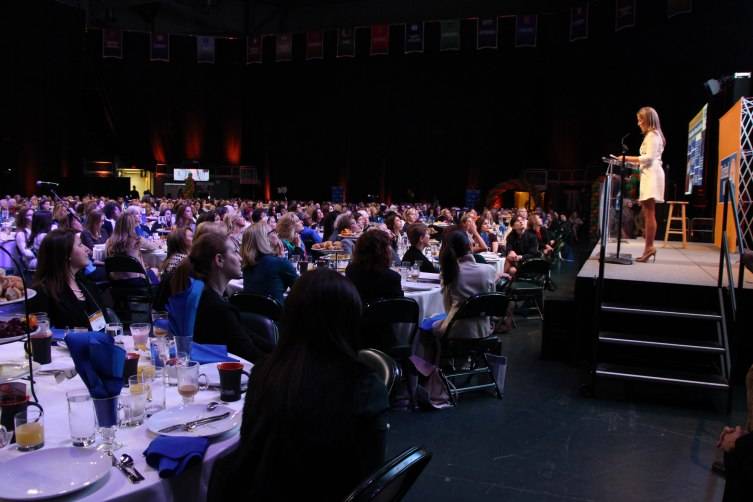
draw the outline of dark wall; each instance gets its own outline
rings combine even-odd
[[[567,15],[541,16],[538,49],[512,48],[512,21],[502,21],[499,51],[462,50],[458,53],[438,53],[438,25],[428,23],[425,55],[403,55],[399,32],[393,27],[390,57],[369,57],[365,32],[359,33],[357,58],[349,60],[334,59],[335,32],[326,32],[325,61],[302,62],[303,34],[296,34],[293,63],[272,63],[272,39],[267,40],[265,64],[245,66],[243,40],[218,40],[216,65],[197,65],[194,38],[172,36],[171,63],[149,63],[147,34],[126,32],[124,60],[102,60],[100,30],[91,30],[85,35],[84,70],[78,93],[70,94],[79,111],[66,122],[67,134],[84,138],[82,148],[69,147],[77,158],[113,160],[146,168],[158,161],[200,160],[204,166],[236,164],[269,165],[272,187],[288,185],[288,197],[328,198],[330,186],[347,179],[350,200],[379,192],[381,179],[394,199],[402,199],[414,192],[418,198],[436,198],[449,203],[461,202],[471,170],[480,169],[479,185],[482,191],[529,168],[592,168],[597,175],[600,156],[618,150],[620,136],[631,130],[630,144],[635,152],[640,142],[634,112],[646,103],[659,109],[669,144],[664,159],[671,165],[669,194],[684,178],[687,123],[707,99],[702,84],[707,79],[750,69],[751,39],[748,28],[753,20],[748,2],[697,0],[693,14],[666,20],[665,2],[638,0],[638,28],[614,34],[612,1],[592,4],[590,40],[567,43]],[[463,22],[463,46],[469,47],[475,37],[475,23]],[[46,169],[56,171],[54,145],[45,143]],[[60,95],[61,89],[38,87],[47,103]],[[40,75],[50,75],[42,66]]]

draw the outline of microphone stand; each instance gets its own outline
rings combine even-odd
[[[26,343],[28,343],[28,349],[27,353],[28,357],[29,371],[30,390],[35,403],[39,402],[35,392],[34,384],[32,351],[30,333],[31,335],[29,312],[29,308],[28,287],[27,287],[24,275],[24,271],[17,260],[7,248],[3,244],[0,248],[10,259],[20,274],[24,287],[24,305],[26,324],[25,328],[26,336]]]
[[[632,255],[620,256],[622,237],[623,208],[624,204],[623,177],[626,170],[626,155],[628,149],[624,141],[627,135],[622,138],[622,151],[619,178],[618,210],[617,219],[618,226],[617,229],[617,245],[616,254],[609,255],[604,261],[608,263],[624,265],[633,265]]]

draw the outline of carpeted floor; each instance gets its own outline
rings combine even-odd
[[[580,390],[585,371],[561,362],[540,360],[541,321],[520,319],[516,329],[503,336],[503,352],[509,359],[505,395],[501,401],[486,393],[463,395],[456,408],[434,412],[392,412],[387,455],[394,455],[413,445],[422,445],[433,453],[433,459],[405,500],[412,501],[611,501],[720,501],[725,481],[709,471],[716,456],[715,442],[724,424],[744,422],[744,391],[736,388],[733,415],[728,417],[718,393],[678,392],[676,387],[637,387],[620,384],[599,391],[598,398],[582,397]],[[578,264],[567,264],[556,271],[557,296],[570,295]]]

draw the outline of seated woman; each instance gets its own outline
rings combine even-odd
[[[386,215],[384,222],[388,230],[393,251],[397,252],[400,239],[403,234],[403,228],[405,223],[398,213],[394,212],[391,212]]]
[[[91,251],[95,245],[105,244],[109,236],[107,234],[103,229],[104,218],[103,213],[97,210],[89,212],[86,219],[85,228],[81,233],[81,240]]]
[[[268,229],[265,223],[259,222],[247,228],[243,235],[241,246],[241,254],[243,262],[243,272],[244,292],[254,293],[271,296],[282,304],[284,300],[284,292],[295,283],[298,277],[296,270],[288,260],[277,256],[268,236]]]
[[[183,259],[187,257],[192,245],[193,237],[193,232],[189,227],[184,227],[175,230],[169,234],[166,241],[167,245],[167,255],[161,266],[161,274],[171,274]]]
[[[297,215],[293,212],[289,212],[282,216],[279,220],[276,227],[276,231],[289,256],[297,255],[305,258],[306,252],[299,233],[303,230],[303,225]]]
[[[473,253],[479,253],[487,251],[488,249],[484,241],[477,230],[476,223],[476,219],[473,214],[470,212],[462,216],[460,220],[460,228],[464,229],[471,244]]]
[[[144,266],[141,253],[142,249],[146,251],[153,251],[157,249],[158,245],[153,241],[140,237],[136,233],[136,228],[139,224],[137,217],[133,214],[129,212],[123,212],[118,219],[116,223],[112,234],[106,241],[106,257],[121,256],[129,256],[134,258]],[[110,278],[111,280],[126,281],[132,282],[136,285],[141,285],[140,279],[143,275],[132,272],[113,272]]]
[[[346,267],[345,276],[352,281],[359,293],[364,305],[381,298],[392,298],[404,296],[401,285],[401,275],[390,268],[391,258],[390,237],[386,232],[376,229],[364,232],[356,242],[351,263]]]
[[[548,230],[542,223],[542,218],[538,213],[534,213],[528,220],[528,227],[527,231],[532,233],[536,238],[539,251],[546,257],[551,256],[555,244],[555,240]]]
[[[36,269],[37,261],[36,255],[32,249],[28,244],[30,241],[32,221],[33,221],[34,211],[31,207],[22,207],[18,212],[16,218],[16,232],[15,236],[16,248],[19,255],[28,269]]]
[[[243,500],[271,501],[276,500],[342,500],[366,477],[384,462],[388,403],[386,389],[373,372],[356,359],[362,305],[357,292],[350,282],[332,270],[318,269],[304,275],[291,290],[281,322],[280,342],[274,352],[254,368],[245,401],[239,448],[215,467],[208,494],[208,501]]]
[[[417,223],[408,226],[407,234],[410,246],[402,258],[402,262],[410,262],[412,263],[419,262],[421,267],[421,272],[432,273],[436,272],[434,265],[424,253],[424,249],[428,247],[430,238],[427,226],[421,223]]]
[[[526,232],[522,217],[517,217],[512,224],[512,230],[507,238],[506,243],[507,258],[504,265],[504,272],[511,276],[515,276],[519,264],[524,260],[539,256],[538,242],[535,235],[530,232]]]
[[[97,331],[104,329],[108,320],[106,310],[97,286],[90,282],[80,273],[89,262],[89,250],[81,241],[79,233],[69,229],[52,230],[42,242],[39,251],[37,268],[33,282],[33,287],[38,293],[28,301],[33,312],[47,312],[52,326],[58,328],[76,328],[81,327]]]
[[[499,250],[499,244],[496,233],[491,228],[490,220],[479,218],[476,223],[477,232],[483,241],[487,249],[496,254]]]
[[[338,241],[342,242],[342,248],[344,253],[351,254],[353,253],[354,239],[349,237],[343,237],[343,235],[346,231],[355,235],[361,233],[362,229],[358,224],[353,216],[349,211],[338,215],[334,223],[334,229],[329,239],[332,242]]]
[[[241,260],[232,240],[226,235],[209,231],[193,242],[189,256],[176,269],[171,280],[172,291],[183,292],[190,284],[189,278],[202,280],[205,284],[196,313],[193,340],[198,343],[226,345],[229,352],[249,361],[256,363],[265,354],[272,350],[271,344],[253,334],[242,325],[239,310],[224,299],[223,295],[229,281],[242,277]]]
[[[471,251],[470,243],[466,233],[461,230],[454,230],[445,236],[440,254],[440,261],[443,301],[447,317],[434,323],[433,330],[436,335],[440,336],[444,334],[450,322],[461,306],[467,299],[477,294],[495,291],[496,271],[492,265],[476,263]],[[492,334],[493,328],[489,318],[459,320],[456,324],[462,323],[454,333],[462,333],[463,337],[472,338],[484,338]]]
[[[35,255],[38,255],[41,243],[47,234],[51,231],[52,221],[52,212],[40,210],[35,212],[32,218],[31,227],[31,232],[28,240],[26,244],[27,248],[32,250]],[[27,268],[32,268],[28,263]]]

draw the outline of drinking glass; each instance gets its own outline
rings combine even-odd
[[[410,271],[412,264],[413,263],[405,261],[401,263],[400,270],[401,277],[404,282],[408,279]]]
[[[419,280],[420,275],[420,271],[421,263],[417,261],[412,264],[412,265],[410,269],[410,278],[415,281]]]
[[[154,311],[152,314],[152,320],[154,336],[159,337],[166,336],[168,335],[169,317],[168,313],[164,311]]]
[[[184,404],[188,404],[193,403],[194,397],[199,391],[207,389],[207,378],[205,374],[199,373],[200,365],[197,361],[188,361],[185,365],[176,367],[177,377],[178,391],[182,398]],[[203,375],[205,382],[203,385],[199,382]]]
[[[147,352],[149,333],[151,328],[150,324],[146,323],[134,323],[130,325],[130,331],[132,336],[135,349],[141,352]]]
[[[36,450],[44,446],[44,430],[43,411],[38,405],[30,406],[36,403],[30,403],[31,405],[24,410],[17,413],[14,417],[14,425],[16,442],[19,450],[24,452]]]
[[[96,427],[96,419],[92,399],[89,393],[88,389],[79,389],[66,392],[68,407],[68,415],[71,437],[73,446],[80,447],[87,447],[95,443]]]
[[[151,343],[151,356],[153,365],[157,367],[164,367],[166,363],[172,356],[175,352],[175,342],[172,337],[164,336],[156,336],[150,339]]]
[[[107,452],[115,451],[123,446],[116,438],[116,434],[120,421],[119,413],[120,409],[120,395],[104,398],[91,398],[94,405],[97,430],[100,435],[101,442],[97,449]]]
[[[123,334],[123,323],[107,323],[105,329],[106,333],[113,337],[115,339]]]
[[[129,378],[129,384],[128,389],[123,391],[121,395],[121,400],[123,407],[123,413],[124,417],[123,424],[127,426],[137,426],[143,424],[145,416],[148,395],[150,391],[150,384],[146,379],[137,375],[134,375]]]
[[[150,416],[166,408],[166,385],[167,387],[165,369],[155,369],[151,372],[143,372],[137,376],[137,382],[148,385],[146,408],[146,415]]]
[[[175,357],[172,357],[167,360],[164,368],[168,386],[175,386],[178,384],[177,375],[177,367],[186,365],[189,360],[189,356],[187,352],[177,351]]]

